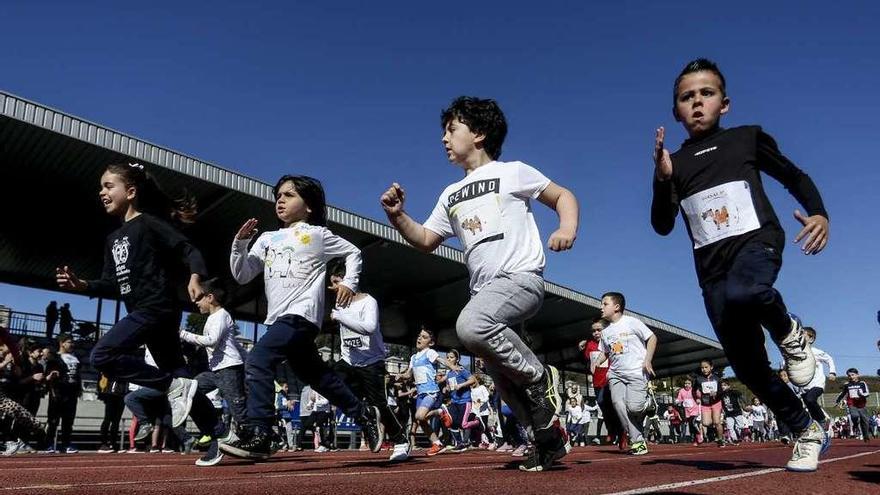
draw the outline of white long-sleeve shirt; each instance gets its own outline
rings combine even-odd
[[[823,368],[823,363],[829,367],[829,374],[832,373],[836,375],[836,369],[833,358],[829,354],[814,346],[811,347],[815,358],[816,366],[813,379],[802,389],[805,391],[816,387],[824,389],[826,384],[826,374]]]
[[[340,344],[341,358],[350,365],[357,367],[364,367],[375,363],[384,360],[387,355],[379,324],[378,303],[373,297],[364,293],[362,298],[355,300],[346,308],[334,308],[331,313],[332,317],[340,324]]]
[[[192,344],[206,348],[209,368],[214,371],[244,364],[243,357],[245,353],[239,342],[235,339],[236,331],[235,324],[232,317],[226,310],[222,308],[209,316],[205,324],[202,336],[181,329],[180,335],[181,339]]]
[[[246,284],[262,272],[268,305],[265,324],[270,325],[278,318],[285,315],[299,315],[320,328],[323,322],[326,269],[326,263],[334,258],[345,257],[346,275],[342,284],[356,292],[362,264],[360,250],[348,241],[332,233],[329,229],[300,222],[290,227],[261,234],[248,252],[249,240],[233,240],[230,265],[233,277],[241,284]]]

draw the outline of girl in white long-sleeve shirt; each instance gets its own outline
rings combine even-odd
[[[276,366],[286,359],[299,380],[310,386],[349,416],[357,419],[372,450],[378,453],[382,432],[377,425],[378,409],[364,405],[319,356],[314,340],[323,322],[326,269],[327,262],[336,258],[345,258],[346,276],[337,289],[336,304],[341,307],[348,306],[356,289],[361,269],[361,256],[358,248],[326,228],[326,203],[321,182],[309,177],[284,175],[277,183],[273,191],[276,198],[276,214],[282,226],[279,230],[262,233],[248,250],[248,246],[256,232],[257,220],[252,218],[243,224],[233,241],[230,266],[234,278],[241,284],[247,284],[262,272],[268,305],[265,323],[269,327],[250,353],[246,366],[246,383],[248,391],[248,427],[238,440],[220,445],[224,451],[240,457],[263,459],[270,457],[270,432],[274,417],[274,376]]]
[[[823,365],[827,366],[829,371],[827,378],[833,382],[836,378],[836,367],[833,359],[829,354],[813,345],[816,339],[816,332],[814,328],[810,327],[804,327],[804,331],[807,337],[808,342],[811,346],[815,358],[816,364],[814,376],[812,381],[802,388],[801,397],[814,420],[824,423],[828,417],[824,410],[818,402],[824,391],[826,383],[826,376]]]

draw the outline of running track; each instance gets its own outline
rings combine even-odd
[[[264,463],[255,464],[227,457],[217,468],[199,468],[192,465],[197,455],[159,454],[91,454],[0,457],[0,494],[183,493],[190,495],[276,494],[283,493],[414,495],[430,493],[567,494],[701,493],[714,495],[752,493],[826,494],[831,493],[880,494],[880,441],[868,444],[852,440],[834,442],[817,473],[787,473],[781,469],[790,454],[790,448],[775,444],[753,444],[720,449],[713,446],[654,446],[648,456],[630,457],[608,447],[582,447],[573,449],[560,466],[546,473],[520,473],[508,455],[485,451],[441,455],[429,459],[420,451],[407,463],[391,465],[384,460],[387,453],[342,452],[322,454],[302,453],[279,454]]]

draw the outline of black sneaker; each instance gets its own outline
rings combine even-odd
[[[559,374],[557,368],[547,365],[544,369],[544,374],[539,382],[527,386],[525,390],[529,409],[531,414],[532,426],[535,431],[551,428],[561,413],[562,400],[559,391]]]
[[[519,465],[519,470],[527,472],[539,472],[549,470],[555,462],[565,456],[567,452],[564,445],[554,449],[550,449],[542,448],[536,445],[532,450],[526,461]]]
[[[209,445],[205,455],[196,461],[194,465],[202,467],[213,466],[221,462],[223,455],[220,451],[218,441],[214,440]]]
[[[262,460],[269,458],[272,454],[271,449],[271,438],[266,432],[260,429],[253,430],[241,430],[239,433],[241,437],[228,443],[219,443],[219,448],[224,452],[237,457],[249,459]]]
[[[134,437],[134,443],[139,442],[149,437],[152,433],[153,429],[153,425],[148,422],[139,422],[137,431]]]
[[[378,453],[381,449],[381,445],[384,438],[384,427],[381,422],[381,418],[380,413],[377,407],[373,406],[364,405],[364,409],[358,421],[360,427],[371,452]]]

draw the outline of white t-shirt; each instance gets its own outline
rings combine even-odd
[[[480,385],[471,389],[471,395],[472,409],[475,414],[482,416],[490,414],[489,406],[488,403],[490,398],[488,390],[484,385]]]
[[[312,390],[313,408],[313,412],[331,412],[331,406],[329,400],[314,390]]]
[[[180,336],[182,340],[200,346],[205,347],[208,355],[208,365],[211,370],[215,371],[243,364],[244,350],[235,338],[236,330],[235,324],[231,316],[226,310],[221,308],[207,318],[202,335],[200,335],[182,330]]]
[[[354,301],[346,308],[334,308],[331,313],[333,317],[340,325],[340,344],[341,358],[347,363],[356,367],[364,367],[375,363],[384,360],[387,355],[379,324],[378,305],[376,299],[365,293],[363,298]]]
[[[324,314],[326,263],[334,258],[345,257],[346,275],[342,284],[356,292],[362,262],[360,250],[348,241],[334,234],[325,227],[309,225],[301,222],[290,227],[261,234],[248,252],[249,240],[233,240],[230,264],[232,274],[238,283],[247,284],[263,271],[266,297],[268,302],[266,325],[271,325],[278,318],[285,315],[299,315],[321,328]]]
[[[312,390],[310,386],[306,385],[301,389],[300,396],[300,417],[305,417],[310,416],[314,409],[314,403],[311,399]]]
[[[766,421],[766,408],[762,405],[753,405],[751,410],[753,421]]]
[[[654,334],[646,325],[636,318],[623,314],[618,321],[611,324],[601,332],[600,350],[607,354],[610,362],[609,371],[609,377],[615,376],[620,377],[644,377],[644,364],[647,351],[646,342]]]
[[[455,236],[461,241],[470,275],[470,289],[474,294],[501,272],[514,273],[528,272],[542,274],[545,262],[543,247],[529,201],[538,197],[552,181],[535,169],[521,162],[501,162],[493,161],[478,168],[461,180],[445,188],[428,219],[423,226],[445,239]]]
[[[824,351],[812,345],[812,350],[814,355],[816,364],[814,376],[813,379],[802,389],[805,391],[815,387],[824,389],[826,384],[826,375],[823,367],[823,363],[829,367],[829,373],[833,373],[836,374],[836,369],[834,361],[832,357]]]
[[[436,382],[436,368],[434,364],[440,356],[433,348],[426,348],[411,356],[409,366],[412,372],[413,380],[419,394],[434,393],[439,392],[439,388]]]

